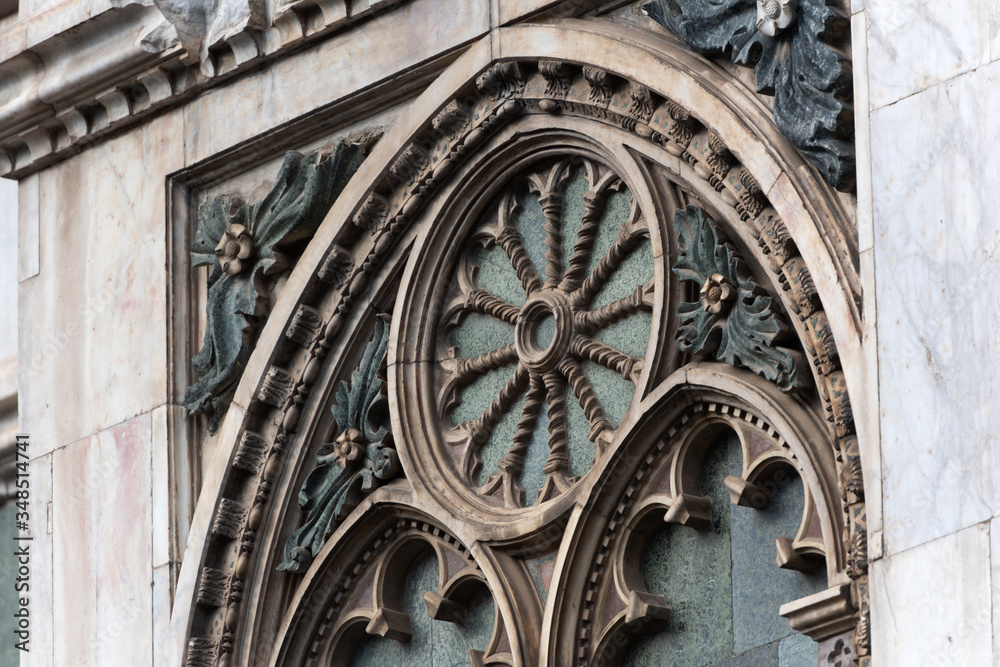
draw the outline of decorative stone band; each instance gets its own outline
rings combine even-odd
[[[66,83],[46,93],[45,103],[38,99],[45,72],[37,56],[30,54],[0,64],[0,96],[2,100],[30,100],[0,111],[0,177],[20,178],[85,148],[90,144],[155,113],[182,102],[237,75],[345,28],[369,15],[398,4],[400,0],[386,0],[357,3],[340,0],[299,0],[281,3],[270,26],[262,30],[249,26],[208,46],[204,61],[174,41],[159,47],[148,43],[148,34],[143,48],[135,48],[150,24],[147,14],[163,19],[153,8],[119,7],[78,26],[76,39],[66,40],[62,34],[51,38],[53,52],[67,53],[58,70]],[[129,44],[117,49],[125,54],[119,58],[97,57],[88,49],[110,49],[101,35],[109,32],[126,34]],[[72,81],[102,81],[102,87],[83,90]],[[49,41],[33,46],[33,51],[47,52]],[[93,39],[79,37],[89,31],[96,35]],[[94,68],[107,63],[107,71]],[[7,71],[17,74],[6,78]]]
[[[788,231],[751,176],[734,157],[727,157],[728,173],[721,177],[717,158],[722,149],[709,130],[689,112],[656,91],[648,91],[653,111],[647,117],[646,97],[630,81],[602,69],[570,63],[558,75],[569,77],[570,85],[564,98],[545,93],[550,84],[533,61],[496,63],[476,80],[476,87],[462,90],[452,100],[464,110],[460,115],[450,103],[411,142],[430,157],[417,173],[402,180],[391,170],[371,188],[385,201],[385,210],[361,223],[342,226],[326,263],[307,294],[312,307],[324,298],[334,304],[324,318],[318,334],[305,348],[292,337],[284,337],[278,359],[301,359],[295,370],[281,369],[292,378],[292,388],[282,406],[272,408],[256,398],[247,409],[256,417],[255,436],[245,441],[256,445],[234,458],[233,466],[240,471],[225,488],[227,497],[250,504],[239,543],[223,535],[212,535],[206,547],[210,556],[238,553],[230,584],[230,604],[195,616],[190,632],[195,641],[218,641],[220,663],[227,661],[241,616],[240,600],[252,563],[256,532],[270,506],[270,488],[280,470],[283,451],[297,430],[302,409],[332,347],[337,343],[351,314],[364,299],[367,288],[423,206],[466,154],[477,149],[494,131],[523,114],[554,113],[577,116],[623,128],[679,157],[704,179],[752,230],[779,281],[802,306],[797,314],[800,319],[823,312],[797,262],[800,256]],[[827,335],[817,330],[818,336],[805,340],[830,428],[839,439],[838,459],[855,430],[843,374]],[[858,628],[867,627],[867,578],[866,574],[854,582],[862,603]],[[863,519],[864,502],[851,503],[849,510]],[[863,639],[855,643],[864,656]]]

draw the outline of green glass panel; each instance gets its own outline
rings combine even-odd
[[[525,187],[518,196],[518,200],[522,208],[517,218],[518,225],[524,245],[543,282],[546,278],[545,240],[546,236],[544,227],[545,220],[541,205],[537,197]]]
[[[516,366],[510,365],[485,374],[479,377],[463,389],[461,393],[461,403],[452,411],[451,418],[454,426],[480,417],[498,395],[509,379],[513,376]]]
[[[635,391],[635,386],[616,372],[592,362],[584,362],[584,368],[585,372],[607,416],[617,428],[620,424],[628,409]]]
[[[549,453],[548,440],[548,432],[549,418],[547,412],[547,403],[544,403],[538,417],[526,455],[521,480],[522,486],[525,490],[525,506],[534,504],[537,494],[544,486],[545,476],[543,469]]]
[[[485,484],[491,475],[499,473],[499,463],[510,448],[516,431],[517,423],[520,419],[527,396],[523,392],[519,399],[515,402],[510,411],[503,416],[480,451],[480,456],[482,460],[482,466],[479,476],[479,485]]]
[[[595,309],[614,302],[628,296],[634,292],[636,287],[648,283],[653,277],[653,261],[652,246],[649,240],[644,240],[625,258],[592,302],[591,308]]]
[[[722,480],[728,475],[739,473],[739,449],[728,447],[724,444],[711,448],[706,456],[701,479],[702,489],[711,497],[713,522],[709,530],[699,531],[675,524],[665,524],[650,536],[642,557],[642,572],[648,591],[663,595],[672,606],[672,613],[665,631],[656,634],[640,636],[627,650],[622,665],[641,667],[668,665],[675,667],[702,667],[732,656],[732,591],[729,526],[731,504]]]
[[[774,493],[765,509],[759,510],[735,505],[732,510],[734,648],[737,653],[789,635],[793,632],[787,620],[779,615],[779,608],[782,604],[825,590],[825,572],[822,568],[815,573],[807,574],[778,568],[775,561],[776,553],[775,540],[780,537],[794,538],[801,521],[804,504],[803,485],[797,473],[781,470],[769,478],[755,480],[759,486]]]
[[[542,350],[547,349],[551,343],[555,333],[555,318],[551,315],[544,315],[539,321],[535,333],[535,344]]]
[[[404,585],[403,598],[404,611],[410,614],[413,636],[407,643],[378,637],[366,637],[359,645],[350,664],[357,667],[448,667],[461,664],[469,664],[469,649],[485,650],[491,637],[495,612],[494,605],[489,593],[484,590],[472,598],[463,625],[458,625],[443,621],[435,621],[428,616],[423,598],[425,592],[438,590],[438,561],[433,552],[425,552],[413,560]]]
[[[639,312],[594,333],[594,338],[632,357],[645,358],[652,324],[652,314],[648,312]]]
[[[514,326],[483,314],[474,313],[465,317],[462,323],[451,332],[450,337],[451,344],[458,347],[459,355],[466,358],[476,357],[514,342]]]
[[[571,387],[567,386],[566,390],[567,410],[568,446],[570,457],[570,473],[574,476],[582,476],[590,469],[596,453],[596,446],[589,440],[590,424],[584,412]]]
[[[526,294],[520,281],[505,251],[497,246],[493,246],[488,249],[479,248],[475,257],[479,268],[476,277],[477,284],[495,296],[519,307],[523,305],[526,299]]]

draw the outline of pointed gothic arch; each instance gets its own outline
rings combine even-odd
[[[393,623],[333,584],[334,575],[383,561],[398,531],[426,534],[438,554],[457,549],[493,594],[499,626],[481,657],[485,664],[588,664],[604,659],[610,636],[665,622],[670,603],[639,587],[624,561],[621,529],[645,520],[629,503],[656,505],[669,521],[696,527],[707,511],[685,479],[684,444],[689,422],[712,421],[743,435],[745,489],[753,489],[756,471],[775,463],[798,471],[805,483],[808,512],[777,558],[793,568],[825,563],[826,589],[787,610],[795,628],[821,639],[859,628],[856,650],[864,651],[867,607],[863,488],[848,391],[859,349],[859,293],[850,220],[833,192],[777,131],[765,106],[728,74],[658,34],[610,23],[568,21],[499,29],[469,50],[431,84],[378,143],[319,228],[274,305],[220,432],[218,448],[206,471],[178,586],[173,622],[189,665],[285,665],[326,655],[338,627],[393,633]],[[650,338],[640,363],[624,371],[636,389],[606,438],[587,416],[594,442],[594,463],[574,471],[551,464],[537,504],[515,502],[469,481],[474,464],[462,464],[476,436],[450,442],[441,421],[440,300],[456,271],[459,253],[518,177],[567,161],[577,170],[616,174],[631,194],[651,244],[654,291],[636,297],[651,315]],[[377,314],[393,313],[386,368],[392,434],[404,476],[364,495],[298,575],[277,572],[289,534],[301,523],[296,497],[319,445],[345,429],[330,418],[329,405],[364,353]],[[755,295],[768,295],[784,324],[785,367],[767,371],[744,356],[738,368],[715,362],[694,362],[675,348],[678,305],[698,298],[673,272],[683,249],[672,214],[680,203],[698,209],[739,258]],[[523,343],[509,361],[538,367],[510,390],[559,400],[545,381],[560,360],[537,360]],[[527,560],[556,552],[547,604],[537,597]],[[542,312],[579,320],[561,297],[541,305]],[[755,457],[748,455],[750,433],[772,442]],[[526,306],[501,315],[514,323],[530,319]],[[342,623],[342,601],[351,601],[358,618]],[[459,603],[438,590],[437,610]],[[580,384],[563,375],[564,398]],[[655,491],[653,477],[670,483]],[[609,557],[616,563],[602,579]]]

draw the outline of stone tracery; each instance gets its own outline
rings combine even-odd
[[[652,310],[654,291],[651,280],[625,286],[616,283],[619,292],[591,310],[594,301],[642,243],[648,245],[648,230],[633,199],[630,208],[619,205],[616,213],[609,213],[608,200],[615,191],[620,202],[631,196],[621,179],[610,169],[586,158],[578,165],[568,158],[531,172],[526,178],[530,195],[544,218],[531,222],[511,189],[501,196],[495,222],[474,235],[476,252],[467,253],[457,271],[456,295],[445,315],[445,338],[453,330],[471,343],[481,327],[465,318],[476,313],[513,326],[513,341],[470,357],[462,354],[462,346],[442,350],[440,365],[451,374],[440,391],[447,411],[452,413],[477,380],[515,364],[513,373],[483,414],[455,426],[455,433],[447,437],[452,447],[463,449],[463,470],[471,484],[481,477],[482,452],[502,418],[516,410],[518,398],[526,397],[508,447],[498,443],[503,456],[478,489],[483,496],[497,496],[509,507],[525,506],[525,495],[521,479],[532,438],[544,406],[548,425],[548,453],[543,466],[545,481],[537,491],[537,502],[544,502],[565,491],[575,479],[571,470],[569,432],[576,414],[568,413],[567,401],[577,401],[587,422],[588,437],[599,457],[610,444],[617,426],[607,415],[583,364],[598,364],[634,385],[638,382],[644,362],[599,340],[601,332],[635,314]],[[520,286],[502,283],[504,259],[481,249],[501,248]],[[600,228],[618,228],[615,240],[594,252]],[[521,231],[544,237],[543,246],[528,252]],[[516,305],[490,292],[481,285],[485,275]],[[476,265],[475,253],[493,266]],[[578,201],[564,201],[564,193]],[[577,188],[569,183],[575,173]],[[564,257],[563,247],[573,247]]]
[[[690,199],[709,204],[714,212],[725,211],[724,219],[745,221],[751,232],[750,240],[764,249],[760,256],[767,258],[754,269],[764,272],[766,284],[787,286],[787,293],[773,294],[788,310],[788,315],[806,319],[793,322],[795,331],[814,335],[803,342],[813,369],[820,369],[816,376],[819,392],[812,406],[826,406],[832,433],[841,438],[848,438],[852,431],[842,380],[835,377],[838,372],[835,349],[822,334],[823,321],[813,321],[823,313],[804,267],[796,264],[798,257],[794,243],[787,242],[788,233],[752,178],[729,151],[688,113],[639,83],[569,63],[559,67],[522,62],[517,64],[503,63],[479,77],[480,96],[473,104],[467,96],[456,97],[466,109],[475,110],[461,113],[447,106],[439,117],[455,121],[432,123],[433,133],[415,140],[414,148],[403,151],[387,169],[385,182],[368,193],[365,201],[374,202],[371,206],[359,204],[355,224],[373,231],[371,237],[342,236],[327,254],[335,280],[327,281],[321,273],[318,278],[326,284],[344,286],[331,291],[337,298],[317,305],[323,316],[315,338],[308,339],[314,351],[325,350],[320,343],[325,342],[327,349],[346,327],[353,308],[357,307],[382,263],[387,261],[395,242],[404,237],[410,224],[419,224],[421,209],[432,201],[436,189],[448,185],[447,174],[462,168],[460,157],[489,144],[490,134],[501,131],[504,125],[523,117],[525,123],[558,110],[562,123],[589,123],[588,127],[609,127],[614,129],[593,129],[602,142],[629,142],[630,150],[643,147],[631,138],[647,141],[643,160],[663,160],[664,152],[683,158],[671,168],[682,171],[683,193],[673,193],[675,207]],[[482,354],[495,353],[513,363],[526,361],[536,366],[542,381],[531,381],[531,374],[526,372],[523,390],[540,407],[543,398],[553,394],[552,383],[546,384],[546,373],[551,373],[550,364],[558,371],[565,371],[566,385],[573,389],[584,386],[571,368],[560,369],[564,356],[554,361],[542,355],[546,350],[544,330],[548,312],[556,313],[563,303],[544,303],[527,312],[469,293],[474,308],[490,309],[496,319],[516,323],[524,319],[511,349],[495,348]],[[828,483],[831,468],[836,479],[835,457],[845,456],[847,445],[832,441],[831,434],[821,435],[814,422],[810,427],[815,440],[811,446],[819,459],[802,462],[810,488],[818,485],[817,473],[824,479],[822,506],[824,514],[823,537],[827,566],[833,580],[838,582],[844,567],[843,548],[837,526],[846,520],[834,510],[838,503],[830,503]],[[514,548],[537,554],[546,549],[531,537],[552,523],[554,516],[567,513],[568,504],[552,503],[550,507],[533,508],[534,517],[493,544],[488,532],[482,534],[476,557],[481,562],[502,563],[496,568],[513,582],[520,576],[506,549]],[[313,356],[296,368],[284,371],[291,381],[278,400],[266,402],[277,407],[278,435],[274,437],[273,460],[294,436],[310,385],[316,381],[317,372],[310,372],[317,357]],[[571,491],[568,487],[560,490],[569,495],[577,494],[585,511],[600,516],[597,505],[618,502],[610,499],[616,495],[600,491],[606,483],[618,489],[622,483],[606,476],[620,471],[619,462],[628,460],[619,436],[605,446],[599,472]],[[523,609],[513,610],[509,601],[498,601],[505,623],[524,622],[527,628],[506,627],[507,636],[537,636],[542,620],[540,601],[523,600]],[[655,419],[655,411],[643,397],[655,389],[674,366],[654,357],[652,363],[643,365],[646,380],[638,393],[644,410],[635,412],[629,427],[635,433],[638,421]],[[564,645],[555,647],[566,635],[547,635],[554,645],[540,647],[527,644],[512,646],[514,664],[535,664],[541,656],[560,656],[559,651],[572,650],[576,661],[585,662],[592,655],[588,647],[580,654]],[[394,370],[398,402],[401,378],[405,386],[404,371],[427,365],[426,360],[406,344],[409,340],[397,338]],[[557,581],[562,590],[547,605],[549,622],[572,622],[560,615],[567,595],[574,595],[583,590],[568,579]],[[669,291],[678,287],[667,287],[665,274],[661,270],[662,294],[653,291],[651,308],[660,314],[654,325],[659,333],[670,329],[664,322],[670,309],[663,307]],[[413,493],[426,493],[446,506],[454,501],[423,476],[423,467],[410,479],[421,480]],[[698,516],[697,502],[681,493],[669,506],[678,515]],[[663,244],[656,255],[662,263],[671,257],[670,236],[662,227],[650,234]],[[639,595],[635,602],[636,613],[657,616],[655,601]],[[521,281],[527,295],[529,289],[542,293],[551,276],[539,273],[536,280]],[[588,327],[596,316],[574,313],[573,328]],[[655,210],[649,190],[658,186],[644,185],[643,201],[648,202],[635,210]],[[637,174],[650,173],[647,167],[629,167],[629,184],[633,185]],[[558,248],[555,243],[543,243],[544,253],[555,259]],[[496,588],[498,582],[495,578],[490,585],[495,590],[517,590],[518,584],[508,583]],[[630,308],[647,307],[648,291],[640,291],[642,302],[631,302]],[[785,562],[794,564],[796,551],[793,538]],[[505,511],[527,511],[516,507],[491,509],[502,516]],[[849,605],[845,612],[849,625],[854,625],[853,609]],[[232,654],[232,644],[215,645],[225,654]],[[752,489],[753,480],[743,479],[742,490]],[[753,244],[745,245],[743,251],[755,257]],[[465,531],[475,522],[475,518],[462,520]],[[400,493],[398,486],[385,489],[387,495]],[[489,365],[498,361],[484,358],[474,363]],[[507,254],[501,245],[505,239],[494,237],[494,242]],[[311,641],[311,637],[297,637],[288,641]],[[606,431],[602,427],[594,436],[599,440]],[[557,578],[566,569],[564,565],[552,575]],[[660,195],[655,201],[668,201],[670,196]],[[554,281],[548,288],[556,292],[559,284]],[[850,498],[852,507],[858,506],[858,498]],[[469,363],[479,357],[462,357]],[[416,446],[413,440],[407,440],[407,447]],[[371,502],[376,504],[380,495],[376,493]],[[595,101],[604,106],[596,109],[592,106]],[[334,539],[336,548],[343,536]],[[637,450],[647,451],[648,443]],[[524,339],[518,351],[517,340]],[[614,507],[605,507],[602,511],[606,513]],[[403,429],[404,437],[413,434]],[[695,367],[687,367],[689,376]],[[675,171],[669,178],[678,179]],[[236,614],[240,608],[236,597]],[[856,531],[852,522],[848,529]]]

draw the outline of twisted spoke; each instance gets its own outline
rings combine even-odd
[[[615,242],[580,288],[573,293],[572,300],[575,306],[579,308],[587,307],[621,264],[639,245],[643,239],[648,237],[648,229],[640,217],[636,216],[623,225]]]
[[[557,472],[568,472],[569,468],[568,441],[568,432],[566,420],[566,413],[565,388],[562,376],[558,372],[550,371],[544,375],[544,384],[547,394],[548,408],[549,454],[542,471],[547,475]]]
[[[637,286],[633,293],[594,311],[584,311],[575,313],[574,322],[576,331],[586,334],[604,328],[640,311],[652,311],[654,287],[653,282],[651,281],[645,284]]]
[[[493,295],[483,288],[477,288],[470,292],[467,298],[465,307],[467,312],[487,314],[512,325],[516,324],[520,309]]]
[[[545,218],[544,228],[546,235],[545,245],[546,275],[545,288],[550,289],[558,286],[562,277],[563,265],[562,240],[562,216],[563,200],[562,187],[571,175],[569,160],[564,160],[555,164],[547,173],[529,176],[530,190],[537,195]]]
[[[509,379],[496,398],[482,415],[468,425],[468,430],[472,444],[483,445],[489,438],[496,426],[520,395],[528,381],[528,371],[523,365],[519,364],[513,376]]]
[[[642,359],[629,356],[603,343],[581,335],[575,335],[571,344],[571,353],[578,358],[591,361],[618,373],[631,382],[636,383],[642,370],[643,364]]]
[[[517,424],[512,446],[499,463],[498,467],[504,479],[503,484],[505,501],[508,506],[519,507],[524,505],[524,489],[521,485],[520,478],[523,471],[524,462],[541,409],[545,399],[546,389],[541,376],[532,373],[522,414]]]
[[[591,426],[588,438],[598,446],[601,453],[613,436],[614,426],[605,414],[598,398],[585,374],[579,361],[567,358],[560,363],[559,370],[566,378],[573,390]]]
[[[567,292],[573,292],[580,287],[584,278],[598,233],[601,219],[611,192],[622,188],[624,184],[612,171],[606,171],[584,198],[585,208],[566,274],[559,288]],[[596,165],[592,167],[593,171],[597,169]]]
[[[463,358],[458,361],[455,376],[462,385],[467,384],[477,377],[511,364],[518,360],[515,344],[508,344],[496,350],[491,351],[473,358]]]
[[[529,296],[540,289],[542,285],[539,275],[528,254],[519,231],[512,218],[519,206],[513,193],[508,191],[501,200],[498,218],[498,230],[495,236],[496,242],[506,253],[525,291]]]

